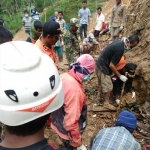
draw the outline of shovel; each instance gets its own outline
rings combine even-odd
[[[126,82],[124,82],[122,88],[120,99],[120,102],[118,106],[116,114],[116,118],[117,118],[119,113],[120,113],[120,108],[122,103],[122,99],[123,95]],[[127,77],[128,72],[125,72],[125,76]]]

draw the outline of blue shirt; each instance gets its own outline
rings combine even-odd
[[[78,13],[78,17],[80,17],[80,24],[88,24],[88,17],[91,16],[90,10],[88,8],[84,9],[82,9],[84,8],[80,9]]]
[[[96,137],[95,138],[93,142],[92,149],[93,150],[141,150],[141,148],[140,144],[136,141],[132,135],[127,129],[123,127],[118,126],[116,127],[112,127],[100,130]]]

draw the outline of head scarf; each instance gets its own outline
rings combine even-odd
[[[121,126],[125,127],[128,131],[132,133],[135,129],[136,128],[137,120],[137,119],[134,114],[128,111],[125,110],[120,113],[116,122],[116,126]]]
[[[95,67],[95,63],[93,57],[91,55],[87,54],[84,54],[80,56],[75,63],[71,64],[70,69],[70,71],[74,72],[76,75],[80,83],[81,81],[82,83],[82,79],[84,79],[87,75],[91,75],[89,74],[93,73]]]
[[[39,38],[41,34],[41,33],[36,30],[34,26],[34,22],[36,21],[33,21],[31,25],[30,36],[31,39],[35,41],[37,41]]]

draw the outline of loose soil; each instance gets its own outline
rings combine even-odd
[[[91,143],[93,139],[100,129],[101,129],[114,126],[115,121],[116,117],[116,111],[112,111],[104,108],[100,106],[94,106],[97,93],[97,82],[96,75],[94,74],[91,80],[87,82],[84,84],[85,92],[87,97],[88,115],[88,119],[87,126],[82,136],[84,146],[85,144],[89,150],[91,149]],[[123,105],[121,109],[124,109],[132,111],[138,118],[138,127],[133,134],[137,141],[142,145],[144,145],[150,143],[150,138],[149,129],[147,125],[146,115],[145,114],[140,108],[140,103],[137,104],[139,105],[133,106],[135,107],[128,105],[127,104]],[[62,146],[62,142],[58,136],[50,127],[46,126],[45,131],[45,136],[50,142],[54,143],[58,147]],[[99,55],[101,50],[110,42],[111,42],[110,35],[105,35],[100,38],[100,41],[101,49],[97,49],[91,54],[94,58],[96,60]],[[114,4],[115,4],[115,0],[110,0],[105,3],[105,4],[103,8],[103,12],[106,17],[106,21],[107,20],[111,12],[111,10]],[[60,63],[58,62],[59,69],[59,73],[62,73],[67,71],[68,67],[67,62],[64,54],[64,61]],[[26,40],[27,37],[25,33],[23,27],[16,35],[13,40]],[[96,14],[94,14],[91,20],[92,23],[90,25],[88,31],[89,29],[90,32],[95,25],[94,21],[95,23]],[[124,101],[131,99],[132,101],[131,94],[128,94],[124,96]],[[128,7],[130,3],[130,0],[122,0],[124,4]],[[138,91],[137,94],[137,100],[138,102],[140,98],[141,99],[142,95],[140,95],[140,91]],[[137,81],[141,81],[141,84],[143,80],[139,77],[137,77]],[[141,58],[136,57],[133,62],[135,62]],[[134,83],[137,88],[139,86],[135,83]],[[140,86],[145,86],[145,83]],[[143,128],[148,130],[143,130]],[[121,34],[122,38],[123,34]]]

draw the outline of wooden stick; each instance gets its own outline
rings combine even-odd
[[[126,82],[124,82],[122,88],[120,99],[120,102],[118,106],[116,114],[116,118],[117,118],[119,113],[120,113],[120,108],[122,103],[122,99],[123,95]],[[125,76],[127,77],[128,72],[125,72]]]

